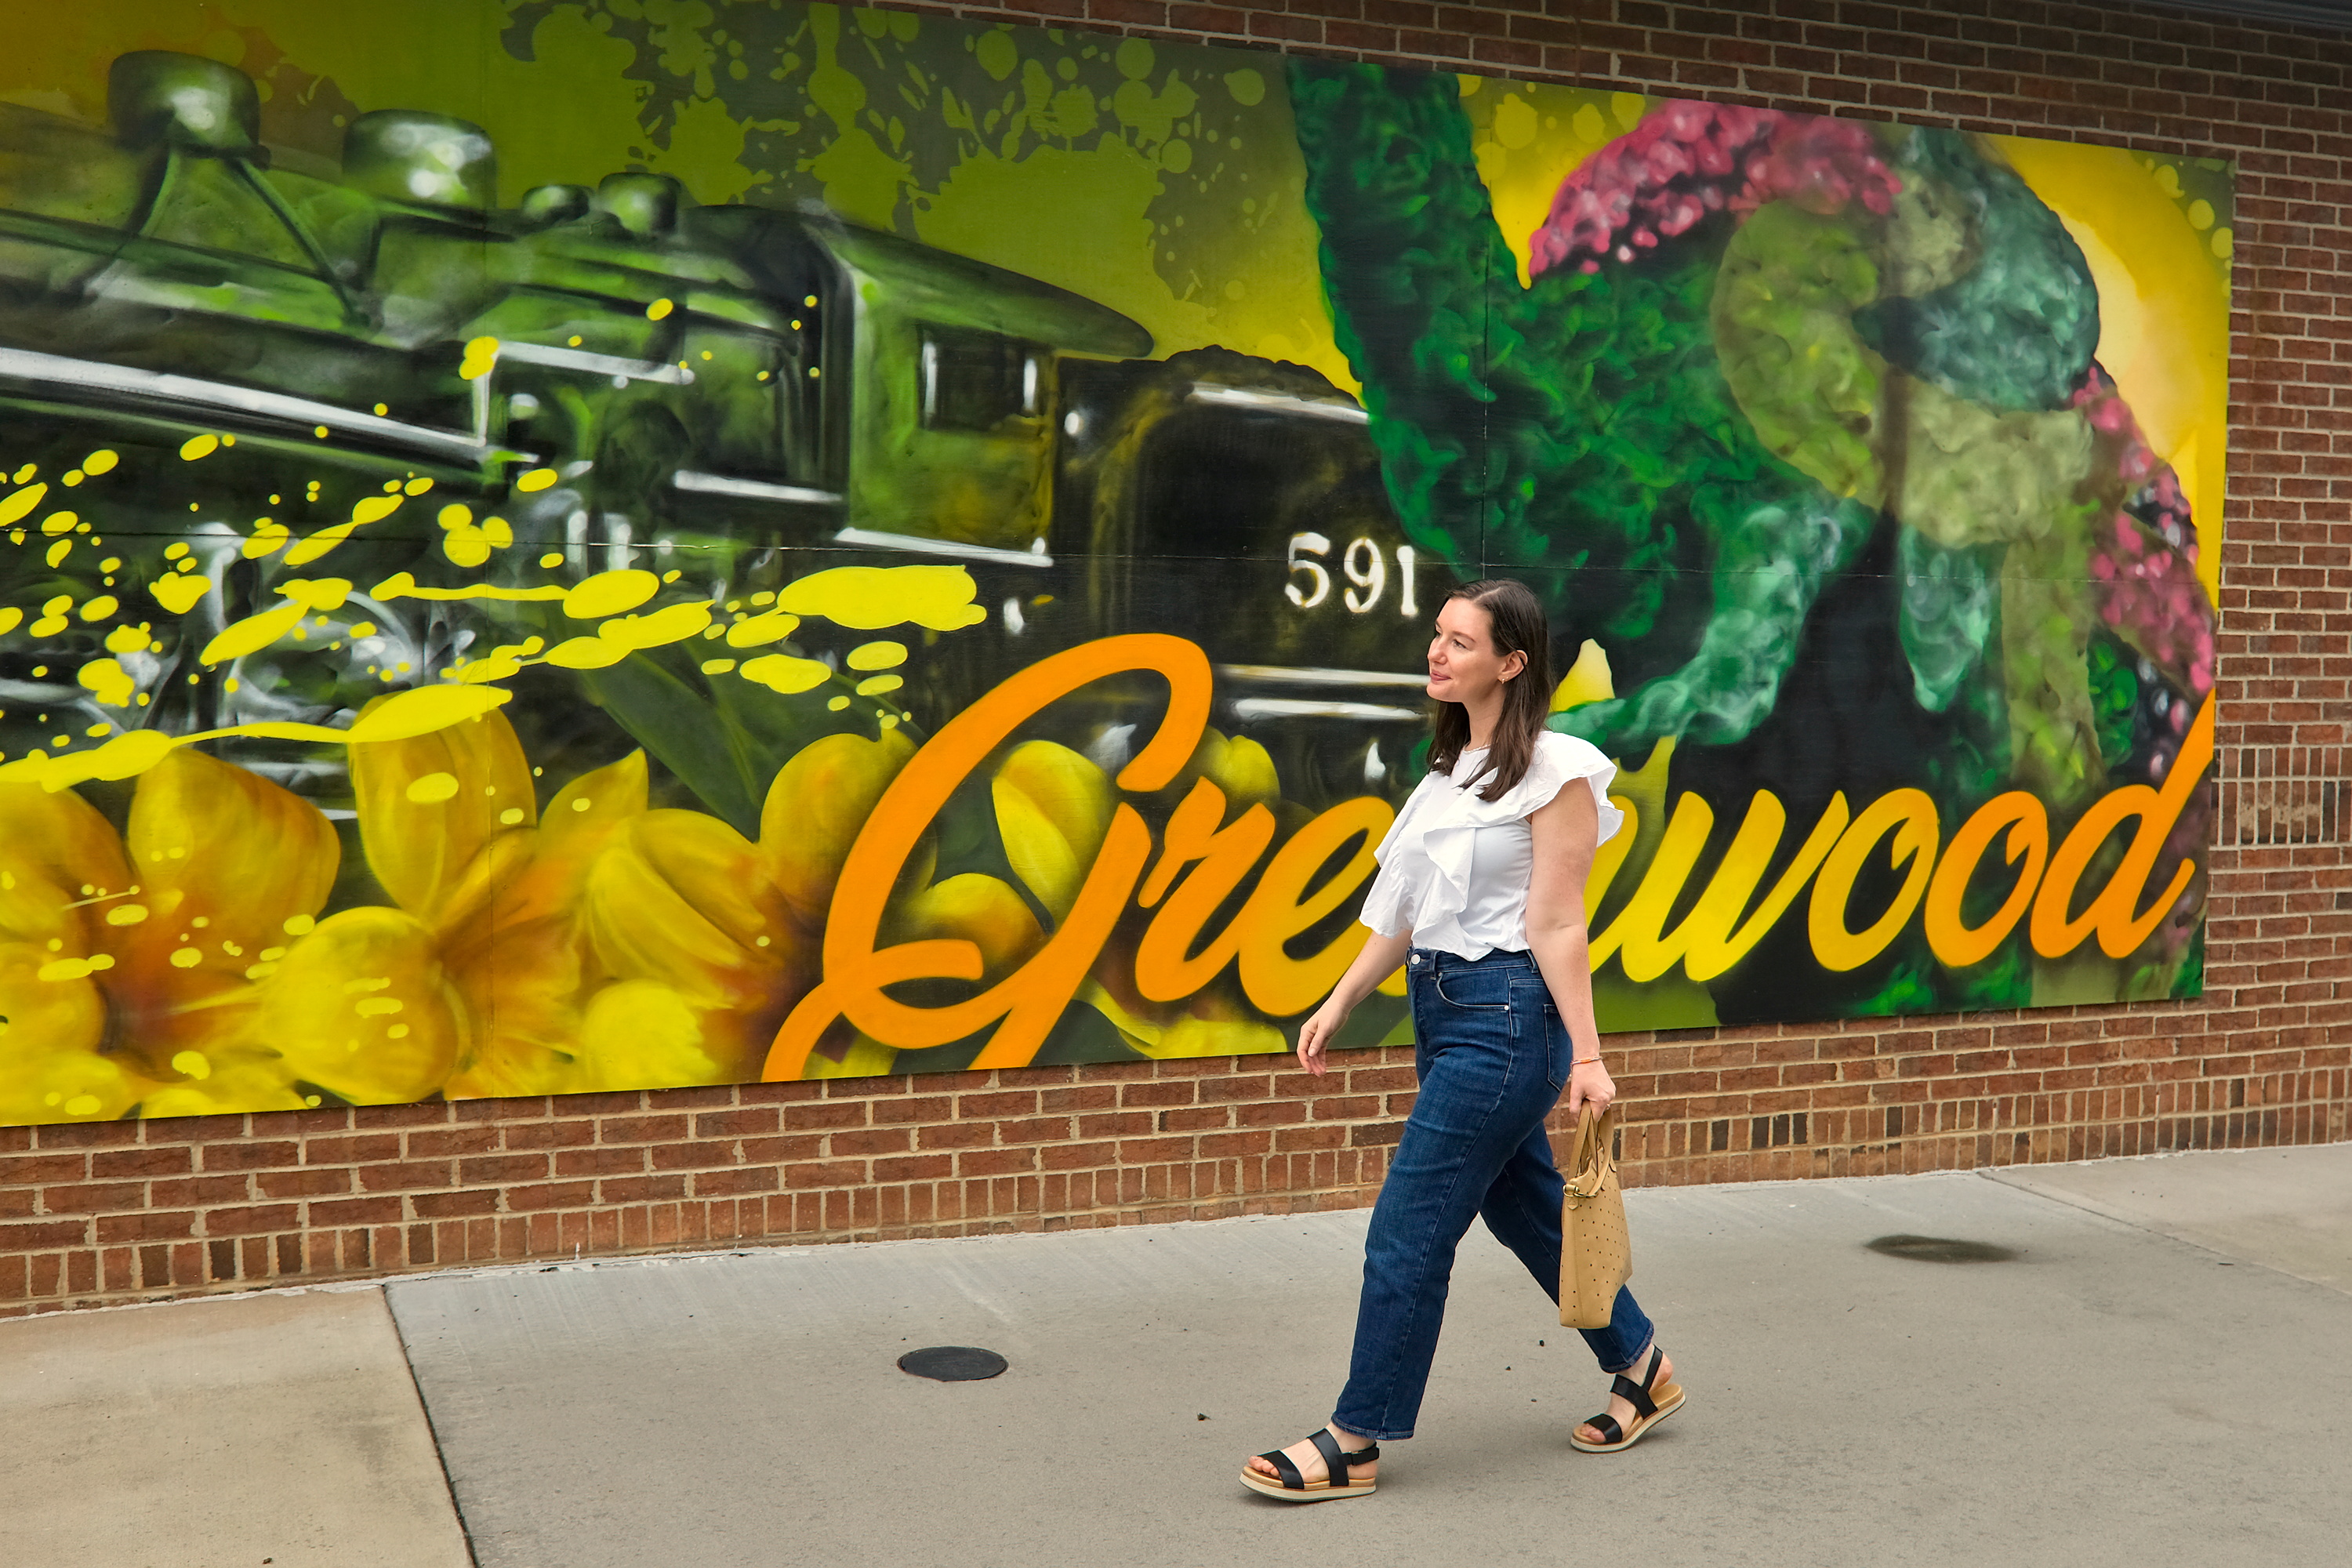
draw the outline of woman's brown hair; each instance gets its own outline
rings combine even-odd
[[[1552,685],[1549,674],[1549,628],[1543,607],[1530,590],[1513,579],[1493,579],[1456,586],[1445,598],[1469,600],[1488,613],[1490,639],[1500,658],[1517,652],[1526,658],[1521,672],[1504,683],[1502,706],[1484,763],[1463,787],[1490,779],[1480,797],[1492,803],[1518,784],[1530,764],[1538,737],[1546,727]],[[1438,702],[1430,762],[1433,771],[1450,773],[1470,738],[1467,708],[1456,702]]]

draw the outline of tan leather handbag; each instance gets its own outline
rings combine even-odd
[[[1632,1276],[1630,1242],[1613,1154],[1614,1107],[1596,1117],[1588,1107],[1580,1117],[1566,1182],[1561,1219],[1562,1241],[1559,1300],[1561,1324],[1571,1328],[1600,1329],[1611,1322],[1616,1292]]]

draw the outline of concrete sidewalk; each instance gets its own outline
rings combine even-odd
[[[1476,1229],[1465,1242],[1420,1437],[1387,1447],[1380,1495],[1348,1509],[1288,1508],[1245,1494],[1231,1479],[1244,1453],[1297,1438],[1325,1415],[1344,1372],[1365,1216],[1360,1213],[1030,1237],[744,1252],[400,1279],[379,1290],[289,1293],[0,1323],[0,1563],[463,1563],[467,1544],[483,1568],[782,1564],[1512,1563],[2136,1564],[2185,1553],[2209,1563],[2340,1561],[2351,1533],[2352,1144],[1916,1177],[1643,1191],[1630,1195],[1640,1294],[1691,1394],[1690,1406],[1628,1457],[1577,1456],[1564,1433],[1598,1405],[1605,1381],[1511,1258]],[[984,1344],[1012,1362],[994,1381],[939,1385],[898,1372],[897,1355],[927,1343]],[[2014,1261],[1960,1266],[1879,1255],[1863,1244],[1899,1233],[2011,1248]]]

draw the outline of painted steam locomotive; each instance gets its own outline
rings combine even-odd
[[[1363,411],[1315,371],[1210,348],[1155,360],[1150,334],[1118,312],[1040,281],[812,211],[698,205],[667,175],[617,173],[594,188],[544,184],[499,207],[490,139],[467,122],[425,111],[375,110],[350,124],[340,165],[262,144],[253,81],[216,61],[149,50],[113,62],[107,130],[0,104],[0,402],[14,445],[51,437],[110,444],[155,479],[112,491],[152,514],[114,532],[181,531],[229,489],[282,490],[322,472],[361,489],[424,476],[501,510],[520,543],[560,552],[575,574],[696,547],[763,555],[786,575],[845,562],[954,561],[974,574],[998,632],[952,680],[966,700],[1007,669],[1083,637],[1147,626],[1192,637],[1221,664],[1228,725],[1278,733],[1308,718],[1328,759],[1335,723],[1349,732],[1337,788],[1375,783],[1418,717],[1419,644],[1446,570],[1402,534],[1385,499]],[[173,455],[206,432],[236,437],[240,466],[192,470]],[[525,494],[518,477],[548,468],[562,483]]]

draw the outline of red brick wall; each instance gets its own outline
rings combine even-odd
[[[1923,1170],[2210,1147],[2345,1140],[2352,1100],[2352,873],[2346,849],[2347,717],[2352,717],[2352,325],[2346,251],[2352,39],[2145,7],[1956,0],[1927,5],[1786,0],[1690,5],[1607,0],[1447,5],[1414,0],[1295,0],[1287,5],[1036,0],[1026,5],[916,7],[1551,78],[2231,159],[2239,164],[2229,494],[2221,591],[2221,817],[2201,1002],[1612,1037],[1631,1181],[1675,1183]],[[1265,1058],[0,1131],[0,1314],[264,1284],[583,1253],[1099,1225],[1367,1203],[1412,1087],[1408,1053],[1359,1053],[1320,1083]]]

